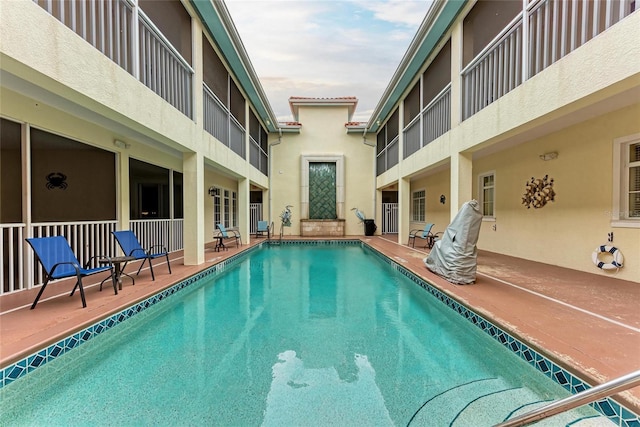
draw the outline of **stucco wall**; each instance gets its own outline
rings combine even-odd
[[[449,198],[450,188],[450,172],[447,170],[411,182],[411,192],[425,190],[425,208],[426,210],[424,222],[418,222],[410,221],[410,228],[411,230],[424,228],[425,223],[434,223],[433,232],[440,232],[444,231],[450,222],[450,202]],[[445,195],[445,204],[440,203],[440,196]],[[407,244],[407,236],[402,236],[401,242]],[[409,210],[409,218],[413,219],[412,206]]]
[[[611,274],[595,268],[591,260],[591,254],[598,245],[607,244],[607,233],[614,231],[614,243],[625,255],[625,266],[615,275],[620,278],[637,281],[640,276],[640,228],[627,228],[613,227],[611,222],[613,178],[613,139],[640,132],[640,104],[636,104],[504,151],[473,161],[474,186],[473,195],[478,198],[478,174],[495,170],[495,222],[483,222],[478,246],[482,249],[594,273]],[[541,178],[546,175],[554,179],[555,201],[539,209],[527,209],[522,203],[525,184],[532,177]],[[553,151],[558,152],[558,159],[542,161],[538,155]]]
[[[276,233],[280,232],[280,214],[287,205],[292,205],[293,219],[291,227],[285,227],[284,235],[300,235],[300,228],[302,192],[301,156],[344,155],[345,191],[344,215],[342,219],[346,220],[345,235],[364,235],[364,228],[351,209],[357,207],[369,218],[374,217],[374,148],[363,143],[362,134],[347,134],[345,124],[348,120],[347,106],[301,106],[299,110],[299,120],[302,124],[300,134],[283,134],[281,143],[272,147],[272,160],[271,183],[272,205],[271,219],[275,224]],[[377,221],[378,229],[381,224]]]

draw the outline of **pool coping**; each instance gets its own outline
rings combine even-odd
[[[424,278],[419,276],[365,242],[359,239],[329,240],[318,239],[314,240],[293,240],[265,241],[194,274],[163,290],[62,339],[2,369],[0,373],[0,388],[3,388],[49,362],[165,299],[205,277],[224,271],[227,267],[266,245],[333,245],[348,246],[359,245],[367,249],[450,308],[466,319],[537,370],[573,394],[591,388],[590,384],[557,363],[542,350],[534,347],[488,320],[467,306],[441,290]],[[631,426],[640,424],[640,416],[613,399],[607,398],[589,404],[598,412],[619,426]]]

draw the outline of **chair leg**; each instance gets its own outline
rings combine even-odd
[[[78,282],[79,288],[81,296],[83,307],[84,308],[86,308],[87,304],[86,303],[85,295],[82,283],[82,279],[80,278],[79,277]]]
[[[45,281],[41,288],[30,309],[34,309],[48,283],[49,279],[49,277],[48,276],[45,280]]]
[[[118,290],[117,281],[115,275],[115,271],[113,271],[111,275],[112,281],[113,286],[115,294],[116,295],[118,294]],[[102,287],[102,284],[101,285]]]
[[[104,282],[110,278],[111,278],[113,284],[114,284],[114,289],[117,296],[117,287],[115,284],[116,283],[115,278],[115,273],[113,270],[110,275],[110,277],[107,277],[101,281],[99,289],[99,291],[102,291],[103,286]]]
[[[140,275],[139,274],[141,270],[144,265],[144,264],[147,260],[147,258],[145,258],[141,264],[138,271],[137,271],[136,275]],[[123,269],[124,271],[124,268]]]
[[[168,269],[170,274],[172,274],[169,260],[168,253],[165,255],[166,257]]]
[[[151,258],[148,258],[149,265],[150,267],[150,271],[152,275],[152,280],[155,281],[155,278],[153,269],[152,262]]]
[[[75,292],[75,290],[79,288],[80,293],[83,306],[83,308],[86,308],[86,302],[85,295],[82,283],[82,279],[80,275],[78,273],[77,277],[77,281],[70,295],[72,297]]]

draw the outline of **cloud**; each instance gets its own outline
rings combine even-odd
[[[356,96],[359,100],[355,120],[366,121],[375,107],[428,9],[428,2],[403,0],[372,1],[304,0],[226,0],[226,4],[247,52],[276,116],[281,120],[292,120],[288,99],[292,96],[333,97],[338,96]]]

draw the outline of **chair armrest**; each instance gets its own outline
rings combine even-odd
[[[97,259],[104,260],[102,259],[107,260],[110,262],[111,257],[110,256],[100,255],[93,255],[95,256],[91,256],[87,262],[85,264],[83,268],[85,268],[85,269],[90,266],[93,260]]]
[[[134,253],[138,252],[142,252],[145,256],[149,253],[143,249],[137,248],[139,249],[134,249],[129,253],[124,255],[131,256],[135,256]]]
[[[147,253],[151,253],[154,249],[155,248],[161,248],[163,252],[168,252],[166,248],[166,246],[159,244],[160,245],[155,245],[151,246],[147,252]]]
[[[61,265],[66,265],[68,264],[73,266],[76,271],[76,274],[79,274],[80,267],[77,263],[71,262],[59,262],[61,263],[56,263],[48,274],[51,276],[53,276],[53,274],[57,267]]]

